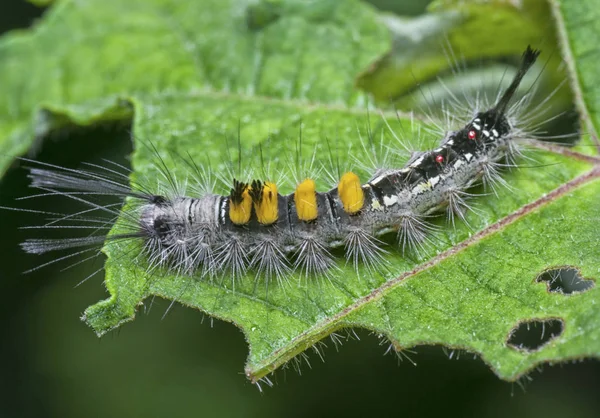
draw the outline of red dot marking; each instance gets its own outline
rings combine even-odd
[[[444,157],[442,155],[438,155],[435,157],[435,161],[438,163],[442,163],[444,161]]]
[[[472,140],[476,139],[476,131],[474,130],[470,130],[468,133],[468,139]]]

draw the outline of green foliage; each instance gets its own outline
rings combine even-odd
[[[3,86],[11,86],[0,99],[0,152],[4,155],[20,155],[30,147],[36,138],[68,124],[82,126],[132,117],[130,102],[140,102],[167,94],[200,95],[214,90],[242,96],[260,96],[353,106],[364,102],[363,94],[352,88],[354,75],[386,48],[388,41],[386,30],[377,23],[374,11],[356,1],[341,4],[334,0],[319,3],[318,12],[310,13],[312,9],[298,6],[283,9],[290,14],[281,16],[259,30],[247,29],[248,2],[212,0],[200,2],[167,0],[122,2],[115,1],[59,1],[32,32],[7,34],[0,42],[0,76]],[[0,172],[7,168],[4,160]],[[316,69],[321,77],[313,76]]]
[[[30,32],[9,35],[0,40],[0,77],[9,90],[0,100],[0,151],[15,156],[28,150],[35,138],[69,125],[82,126],[132,118],[136,147],[132,162],[135,180],[155,179],[158,174],[149,142],[164,156],[167,165],[183,179],[188,171],[177,155],[190,155],[198,164],[222,173],[232,159],[242,158],[245,166],[262,166],[257,151],[288,174],[301,128],[304,158],[314,155],[328,166],[330,157],[350,164],[349,154],[363,156],[360,137],[372,131],[385,145],[395,140],[379,117],[367,116],[365,95],[354,86],[357,75],[363,72],[357,83],[380,98],[382,89],[394,88],[388,77],[364,79],[375,70],[387,75],[403,72],[391,58],[389,36],[376,11],[359,1],[265,1],[249,5],[241,1],[64,1],[56,3],[40,25]],[[87,309],[85,320],[101,335],[133,317],[141,302],[153,294],[173,300],[238,325],[251,346],[246,371],[249,378],[256,381],[339,328],[360,326],[387,337],[398,351],[419,344],[441,344],[478,353],[500,377],[511,381],[541,362],[600,355],[599,288],[572,295],[550,293],[536,278],[551,267],[570,266],[579,269],[584,278],[598,279],[600,246],[597,223],[600,218],[600,160],[551,147],[530,151],[535,162],[505,174],[513,189],[474,199],[478,211],[468,214],[470,228],[460,222],[454,229],[442,219],[436,220],[442,231],[426,254],[403,257],[392,248],[387,267],[377,274],[358,274],[341,260],[331,279],[306,280],[293,275],[283,285],[247,277],[236,282],[196,280],[159,271],[148,275],[143,261],[131,262],[130,244],[116,243],[107,246],[106,285],[111,297]],[[436,6],[439,13],[452,13],[463,17],[445,22],[452,44],[471,59],[517,54],[549,26],[534,19],[539,2],[526,2],[524,13],[507,3],[457,5],[447,2]],[[585,60],[586,26],[577,24],[580,14],[553,3],[553,9],[561,24],[564,55],[578,60],[568,62],[583,82],[575,90],[583,117],[596,127],[594,71]],[[512,329],[524,320],[561,318],[565,332],[536,351],[519,350],[506,343]],[[429,148],[437,139],[423,133],[428,125],[403,115],[398,118],[385,114],[393,130],[414,147]],[[446,61],[440,48],[431,53],[436,65],[427,70],[437,72]],[[430,34],[432,26],[414,26],[430,43],[441,39]],[[482,19],[497,10],[503,27]],[[515,16],[537,22],[533,25],[509,24]],[[589,138],[579,149],[597,156]],[[465,35],[481,31],[484,23],[490,27],[484,38]],[[418,46],[410,56],[417,66],[420,59]],[[238,125],[241,133],[241,155],[237,154]],[[371,73],[363,71],[375,61]],[[590,0],[581,5],[592,9]]]
[[[371,92],[379,102],[400,98],[399,105],[402,109],[428,105],[432,98],[429,90],[425,101],[421,92],[412,93],[416,85],[426,84],[433,78],[453,70],[452,65],[460,68],[471,67],[481,70],[468,72],[460,79],[460,87],[448,87],[456,93],[467,88],[481,90],[488,87],[496,91],[499,80],[506,76],[506,65],[484,66],[485,61],[519,55],[523,50],[523,45],[531,44],[543,50],[556,48],[553,27],[549,25],[550,11],[546,1],[527,0],[518,8],[513,1],[475,2],[452,1],[435,1],[428,6],[429,13],[416,18],[401,17],[391,14],[382,16],[382,21],[392,33],[392,48],[357,79],[357,85]],[[547,56],[549,70],[544,72],[544,78],[554,81],[565,74],[557,74],[555,69],[561,58],[557,55]],[[456,77],[456,68],[452,77],[445,77],[450,84]]]

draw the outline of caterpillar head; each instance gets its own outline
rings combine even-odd
[[[504,114],[498,114],[496,110],[492,109],[485,112],[480,112],[464,129],[459,132],[460,140],[467,141],[474,141],[484,144],[496,142],[499,138],[505,138],[510,135],[511,130],[511,126],[507,118]]]
[[[509,105],[524,76],[535,62],[540,53],[538,50],[533,50],[529,45],[522,56],[520,67],[508,88],[504,92],[496,104],[491,108],[483,112],[479,112],[463,129],[450,133],[443,143],[452,145],[455,150],[464,151],[474,151],[496,143],[500,140],[510,140],[513,128],[510,123],[507,115],[509,112]]]

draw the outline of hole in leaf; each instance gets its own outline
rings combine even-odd
[[[545,282],[549,292],[568,294],[587,291],[595,285],[594,281],[582,277],[578,269],[571,267],[562,267],[548,270],[542,273],[536,280],[536,282]]]
[[[519,323],[509,334],[507,342],[508,345],[520,350],[531,351],[537,350],[559,336],[564,331],[564,322],[560,319],[553,318],[541,320],[539,319],[533,320],[529,320]]]

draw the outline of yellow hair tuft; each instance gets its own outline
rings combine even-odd
[[[262,186],[261,192],[259,195],[259,200],[254,202],[254,206],[258,221],[260,223],[264,225],[269,225],[275,223],[278,218],[278,193],[277,186],[271,182],[265,182]]]
[[[232,223],[236,225],[245,225],[250,221],[252,205],[252,200],[249,193],[251,189],[247,184],[239,183],[238,190],[235,191],[237,194],[236,198],[230,198],[229,203],[229,217]],[[234,192],[232,191],[232,197]]]
[[[298,218],[303,221],[311,221],[316,219],[318,215],[317,204],[316,187],[315,182],[311,179],[306,179],[297,186],[294,196],[294,200]]]
[[[342,176],[338,185],[338,194],[342,203],[345,212],[351,215],[358,213],[363,208],[364,202],[364,193],[362,189],[359,177],[352,172],[347,172]]]

